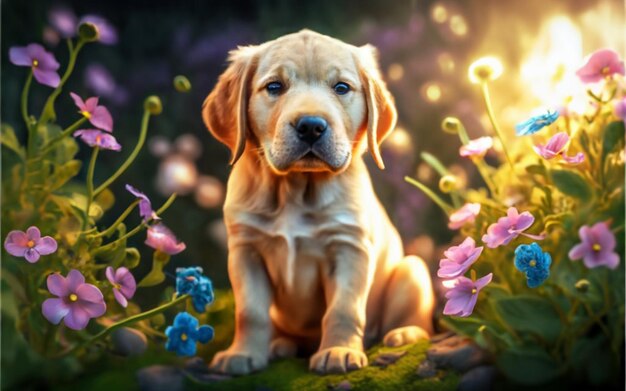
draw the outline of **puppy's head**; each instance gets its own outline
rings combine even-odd
[[[379,145],[395,126],[396,112],[392,98],[381,78],[376,61],[376,50],[370,46],[356,47],[326,36],[305,30],[258,46],[242,47],[230,53],[230,64],[204,103],[203,118],[212,134],[232,150],[231,164],[235,163],[249,146],[247,153],[259,153],[277,175],[292,172],[325,172],[338,173],[349,167],[353,155],[360,155],[367,147],[380,169],[384,167],[379,151]]]

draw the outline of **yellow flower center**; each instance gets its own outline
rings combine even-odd
[[[113,284],[113,288],[117,289],[121,289],[121,285],[117,283],[113,283],[112,286]]]
[[[474,287],[471,291],[472,294],[476,294],[477,293],[477,289],[475,288]]]
[[[594,252],[598,252],[602,249],[601,248],[600,244],[596,244],[598,243],[594,244],[593,244],[592,248]]]
[[[39,61],[35,59],[32,62],[32,66],[34,67],[38,67],[39,63]]]
[[[529,263],[529,266],[534,267],[536,266],[537,262],[537,261],[533,259],[533,261],[532,259]]]
[[[85,118],[90,119],[92,115],[91,113],[85,110],[84,110],[80,112]]]
[[[604,75],[608,75],[610,71],[610,67],[606,66],[602,68],[601,73]]]
[[[27,245],[29,248],[33,248],[35,246],[35,242],[33,240],[29,240],[27,243]]]
[[[181,334],[181,339],[182,341],[186,341],[188,338],[188,336],[184,333]]]
[[[69,295],[69,300],[72,302],[76,302],[78,300],[78,296],[75,294],[73,293]]]

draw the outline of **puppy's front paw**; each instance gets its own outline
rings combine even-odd
[[[267,355],[256,354],[251,352],[233,349],[229,349],[224,351],[217,353],[210,364],[210,369],[216,372],[232,375],[245,375],[265,368],[268,363]]]
[[[319,351],[311,357],[309,369],[320,374],[339,373],[344,373],[367,366],[368,362],[367,356],[362,351],[345,347],[332,347]]]
[[[417,326],[405,326],[389,331],[385,336],[383,340],[384,345],[390,347],[394,347],[401,346],[414,343],[421,339],[429,339],[428,333],[421,328]]]

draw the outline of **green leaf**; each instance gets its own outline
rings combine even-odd
[[[0,140],[1,144],[14,152],[23,160],[25,159],[25,151],[18,140],[14,132],[14,130],[10,125],[2,124],[0,132]]]
[[[54,172],[50,178],[50,191],[54,191],[60,188],[64,185],[71,179],[77,175],[80,171],[82,164],[81,160],[71,160],[61,165],[55,165]]]
[[[551,176],[555,185],[562,193],[579,199],[583,201],[589,201],[592,195],[591,189],[589,185],[582,176],[574,171],[568,170],[551,170]]]
[[[547,172],[546,167],[542,164],[535,164],[537,165],[532,165],[526,166],[526,171],[531,174],[535,174],[543,176],[547,176]]]
[[[115,197],[113,193],[110,189],[106,188],[93,200],[102,208],[103,212],[108,210],[114,205],[115,201]]]
[[[163,253],[159,251],[155,251],[153,258],[152,270],[139,282],[138,287],[147,287],[154,286],[159,284],[165,280],[165,276],[163,272],[163,268],[169,261],[171,257],[167,254]]]
[[[588,382],[595,385],[606,383],[612,375],[613,364],[612,366],[611,352],[608,341],[602,333],[591,338],[585,337],[577,339],[573,344],[570,355],[572,368],[578,372],[586,374]]]
[[[531,296],[521,296],[501,298],[493,301],[494,310],[498,312],[501,318],[513,329],[522,332],[529,332],[540,336],[547,341],[555,341],[559,336],[562,330],[562,325],[558,314],[552,305],[546,300]]]
[[[536,346],[528,347],[517,347],[505,351],[497,357],[496,361],[497,365],[506,376],[510,379],[521,384],[528,385],[537,385],[546,383],[558,377],[563,371],[547,352]]]
[[[614,121],[607,125],[604,130],[604,134],[602,148],[602,153],[603,159],[619,145],[623,145],[624,141],[625,127],[623,121]]]

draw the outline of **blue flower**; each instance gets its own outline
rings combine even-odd
[[[166,350],[175,352],[180,356],[191,356],[195,355],[197,342],[206,343],[210,341],[214,335],[214,331],[212,327],[207,325],[199,326],[198,320],[187,312],[180,312],[175,318],[172,326],[168,326],[165,332],[168,339],[165,345]]]
[[[529,245],[519,245],[515,251],[515,259],[514,263],[516,268],[526,274],[527,282],[528,287],[533,288],[537,287],[543,283],[550,275],[550,271],[549,269],[552,261],[549,253],[544,253],[541,248],[536,242]]]
[[[192,303],[195,311],[202,313],[206,311],[206,306],[212,303],[214,299],[214,297],[211,280],[202,274],[203,269],[200,267],[190,267],[188,268],[177,268],[176,285],[176,290],[179,295],[190,294],[192,298]]]
[[[517,136],[529,135],[537,132],[544,127],[549,125],[556,121],[559,116],[557,111],[549,111],[545,114],[534,116],[527,120],[516,125],[516,132]]]

